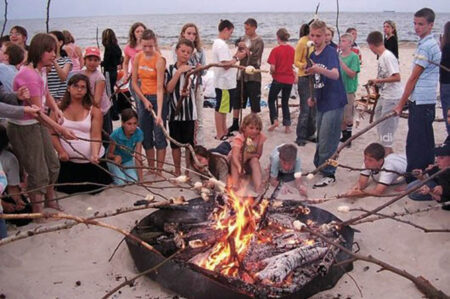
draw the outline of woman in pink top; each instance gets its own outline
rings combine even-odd
[[[128,43],[125,47],[124,52],[125,55],[123,65],[123,69],[125,73],[124,77],[127,81],[131,73],[132,68],[135,55],[142,50],[141,39],[142,41],[142,34],[147,27],[141,22],[135,22],[131,27],[129,33],[129,38]]]
[[[72,183],[91,182],[106,185],[112,182],[110,175],[104,171],[107,167],[106,162],[99,162],[99,159],[105,155],[105,149],[100,142],[91,142],[81,139],[101,140],[101,133],[103,118],[102,114],[99,108],[93,105],[92,98],[89,86],[89,78],[82,74],[75,74],[69,80],[67,90],[60,103],[60,107],[63,112],[63,127],[72,130],[80,139],[67,142],[66,140],[54,135],[52,139],[54,147],[58,153],[59,159],[61,164],[61,168],[58,179],[58,183]],[[70,185],[56,187],[58,191],[69,193],[94,191],[100,187],[99,185],[80,185],[76,186]]]
[[[47,207],[55,208],[59,208],[58,204],[53,201],[54,194],[53,187],[47,187],[45,191],[38,188],[43,188],[56,182],[59,170],[59,163],[51,143],[50,135],[47,129],[30,116],[26,115],[20,120],[9,120],[8,131],[8,135],[15,154],[22,166],[28,174],[28,187],[26,188],[36,190],[29,193],[30,199],[32,203],[33,212],[42,212],[42,193],[45,193],[45,203]],[[14,80],[12,89],[17,90],[23,86],[29,88],[31,99],[23,104],[27,106],[34,105],[39,106],[43,112],[44,104],[54,112],[56,121],[61,118],[62,113],[51,96],[45,83],[45,67],[51,67],[56,56],[56,41],[51,35],[41,33],[34,36],[30,44],[26,65],[19,71]]]
[[[66,30],[63,30],[62,32],[64,36],[64,44],[63,48],[66,52],[69,58],[71,59],[73,67],[72,68],[73,71],[77,71],[81,70],[84,65],[83,57],[81,48],[75,44],[75,42],[74,38],[70,32]]]

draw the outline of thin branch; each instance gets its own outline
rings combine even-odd
[[[441,205],[434,205],[436,206],[431,206],[426,208],[420,209],[414,210],[416,211],[411,211],[405,210],[405,212],[395,212],[389,216],[396,217],[401,217],[409,215],[412,215],[429,211],[433,209],[441,208],[443,206]],[[376,216],[374,217],[370,217],[359,221],[355,221],[352,225],[357,225],[365,223],[373,222],[381,219],[385,219],[385,217],[380,216]],[[356,210],[363,211],[360,209],[351,209],[351,211]]]
[[[3,37],[7,22],[7,15],[8,1],[6,0],[4,0],[5,4],[4,17],[4,21],[1,34],[1,37]]]
[[[48,34],[49,30],[49,24],[50,12],[50,8],[51,0],[47,0],[46,15],[46,31]]]

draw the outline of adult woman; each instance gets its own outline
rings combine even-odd
[[[290,126],[291,124],[289,108],[288,104],[292,86],[295,80],[295,74],[293,69],[293,65],[295,53],[295,49],[287,43],[290,36],[285,28],[281,28],[276,32],[278,45],[280,46],[274,47],[269,56],[268,61],[273,79],[269,93],[269,105],[271,126],[269,127],[269,131],[273,131],[278,125],[278,109],[275,105],[280,91],[282,92],[282,102],[283,124],[285,127],[285,133],[291,133]]]
[[[197,26],[193,23],[187,23],[182,27],[179,39],[184,38],[192,41],[194,45],[194,50],[187,64],[196,67],[205,65],[206,61],[206,55],[203,50],[201,41],[199,33]],[[203,110],[203,103],[204,99],[203,94],[202,77],[198,75],[197,80],[196,95],[195,97],[196,101],[197,115],[196,126],[195,143],[200,145],[204,144],[204,133],[203,118],[202,114]],[[177,61],[176,57],[175,48],[174,49],[174,61]],[[202,75],[206,72],[204,71],[201,75]]]
[[[48,86],[50,93],[57,102],[62,98],[66,90],[67,85],[66,81],[69,73],[72,69],[72,62],[63,49],[64,41],[64,36],[62,32],[58,31],[51,31],[50,33],[55,39],[57,43],[56,58],[53,63],[52,67],[48,71]]]
[[[62,32],[64,36],[64,44],[63,48],[66,52],[68,57],[71,59],[73,67],[73,71],[79,71],[84,65],[83,57],[81,48],[75,44],[75,40],[71,33],[67,30],[63,30]]]
[[[43,188],[56,182],[59,170],[59,162],[52,146],[49,131],[29,115],[25,115],[21,120],[9,120],[8,129],[8,135],[14,152],[20,163],[28,175],[28,189],[35,191],[29,192],[29,196],[32,203],[33,212],[42,212],[42,207],[41,202],[42,197],[42,193],[46,194],[45,199],[46,206],[54,208],[60,208],[53,200],[54,193],[52,187],[46,187],[45,192]],[[41,72],[43,68],[51,66],[56,56],[56,42],[54,38],[47,34],[40,33],[34,36],[30,44],[27,61],[27,65],[21,68],[14,80],[13,89],[16,90],[23,86],[29,89],[31,98],[23,104],[28,106],[35,105],[43,109],[44,107],[44,100],[47,107],[51,109],[55,115],[55,119],[59,119],[62,113],[49,93],[44,80],[46,74]]]
[[[133,66],[132,77],[132,85],[133,89],[136,93],[139,118],[139,127],[144,131],[144,138],[143,145],[146,152],[147,159],[150,169],[154,169],[155,159],[157,162],[157,173],[161,171],[165,158],[167,142],[160,126],[164,125],[167,113],[167,104],[164,104],[164,85],[165,59],[156,50],[157,41],[156,36],[152,30],[146,29],[142,34],[142,40],[141,42],[143,51],[136,55]],[[152,108],[158,114],[155,121],[151,113]],[[154,148],[156,148],[156,160],[155,155]],[[137,82],[140,81],[140,86]]]
[[[384,39],[384,44],[385,48],[392,52],[398,60],[399,57],[398,48],[398,38],[397,34],[396,25],[393,21],[389,20],[388,20],[383,23]]]
[[[448,111],[450,107],[450,73],[446,71],[442,68],[440,68],[440,95],[442,106],[444,120],[448,119],[447,118]],[[441,65],[442,65],[448,68],[450,67],[450,22],[446,22],[444,28],[444,32],[441,39],[441,48],[442,52],[441,61]],[[450,124],[448,121],[446,126],[447,132],[450,136]]]
[[[58,179],[58,183],[80,183],[90,182],[103,185],[111,183],[111,177],[102,169],[107,169],[106,162],[99,162],[99,159],[105,155],[105,149],[100,142],[91,142],[80,139],[71,141],[67,141],[57,136],[52,136],[52,142],[58,154],[61,165],[61,168]],[[66,92],[59,105],[63,113],[63,126],[73,131],[80,138],[100,141],[103,118],[100,109],[93,105],[92,97],[89,86],[89,78],[82,74],[75,74],[69,80]],[[70,185],[56,187],[59,192],[71,193],[89,191],[94,191],[102,186],[89,184],[76,186]]]

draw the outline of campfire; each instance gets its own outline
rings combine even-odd
[[[156,273],[148,276],[187,298],[210,298],[263,297],[271,298],[290,297],[307,297],[313,294],[332,287],[345,272],[351,270],[352,265],[334,266],[337,262],[348,259],[347,255],[304,229],[306,227],[321,233],[331,240],[351,249],[353,240],[353,230],[348,227],[341,228],[334,223],[339,220],[333,215],[321,209],[305,206],[296,200],[276,200],[276,192],[268,199],[237,196],[232,190],[225,195],[207,202],[201,199],[193,199],[185,205],[168,206],[149,215],[136,226],[133,233],[149,243],[160,252],[161,256],[145,250],[131,240],[127,242],[138,269],[143,271],[157,264],[178,251],[180,252]]]

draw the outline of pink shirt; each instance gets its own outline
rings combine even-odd
[[[88,160],[91,156],[91,142],[83,140],[70,140],[70,145],[64,140],[60,138],[60,143],[69,156],[71,161],[75,163],[90,163],[90,161],[85,159],[87,156]],[[91,129],[92,121],[91,110],[83,121],[73,121],[63,117],[63,121],[62,126],[73,131],[78,137],[86,139],[91,139]],[[103,157],[105,150],[103,146],[100,147],[99,157]],[[73,157],[81,159],[72,159]],[[76,151],[73,149],[75,147]]]
[[[72,64],[72,69],[73,71],[77,71],[81,70],[81,66],[80,64],[79,57],[76,52],[75,49],[76,49],[76,45],[72,43],[68,44],[66,44],[65,47],[70,48],[72,53],[72,55],[69,55],[70,60],[71,58]]]
[[[140,49],[139,51],[135,48],[133,48],[128,44],[127,44],[124,49],[124,51],[125,55],[130,57],[130,59],[128,67],[128,72],[131,74],[134,61],[134,58],[138,52],[140,52]]]
[[[246,145],[247,147],[247,152],[252,153],[256,153],[259,145],[264,143],[267,139],[267,137],[261,132],[262,133],[258,134],[256,138],[251,141],[252,145]],[[232,144],[232,148],[238,148],[239,150],[239,162],[242,158],[241,156],[242,152],[242,150],[241,152],[242,147],[246,141],[246,139],[242,133],[240,133],[233,139]],[[230,152],[229,157],[230,160],[231,158],[231,153],[233,152]]]
[[[16,91],[21,87],[24,86],[28,88],[30,92],[31,97],[40,97],[41,99],[40,105],[43,112],[44,108],[45,95],[47,91],[47,87],[42,77],[42,74],[40,74],[34,69],[27,67],[22,67],[15,77],[13,83],[13,90]],[[33,117],[25,113],[24,116],[21,120],[25,121],[29,121],[33,120],[33,122],[21,123],[20,120],[16,124],[29,124],[37,122],[33,118]],[[31,106],[31,103],[28,101],[24,101],[23,104],[25,106]]]

